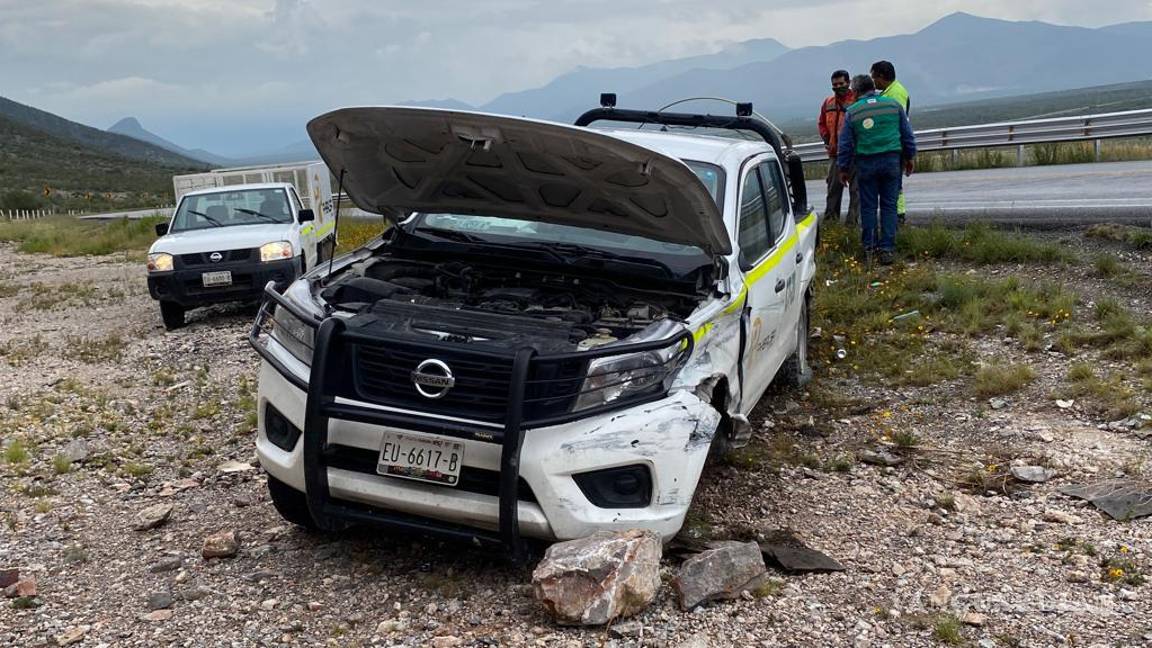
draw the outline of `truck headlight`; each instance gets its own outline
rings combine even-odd
[[[147,256],[147,268],[149,272],[164,272],[173,270],[174,266],[173,261],[173,255],[166,253],[154,253]]]
[[[271,337],[275,340],[290,353],[304,364],[310,366],[313,354],[315,329],[301,320],[286,309],[277,305],[271,318]]]
[[[260,248],[260,252],[261,262],[267,262],[291,258],[293,255],[293,249],[291,243],[287,241],[278,241],[264,244]]]
[[[658,350],[597,358],[590,362],[587,374],[574,407],[574,411],[586,410],[618,401],[658,394],[667,392],[673,380],[688,357],[689,347],[682,339],[673,344]]]

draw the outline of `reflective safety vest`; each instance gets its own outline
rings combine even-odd
[[[863,156],[902,151],[900,123],[902,108],[895,99],[876,94],[870,94],[860,99],[848,108],[848,120],[852,127],[855,143],[855,152],[857,156]]]

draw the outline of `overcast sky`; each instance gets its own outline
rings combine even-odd
[[[102,129],[128,114],[139,118],[148,129],[190,148],[201,147],[227,156],[304,140],[305,120],[332,107],[451,97],[478,104],[506,91],[538,86],[576,66],[623,66],[715,51],[735,41],[771,36],[792,47],[913,32],[954,11],[1014,20],[1032,20],[1091,27],[1152,18],[1151,0],[466,0],[0,0],[0,94]]]

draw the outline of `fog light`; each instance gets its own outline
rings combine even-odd
[[[644,465],[631,465],[577,474],[572,476],[587,499],[594,505],[600,508],[645,508],[651,503],[652,483],[649,468]]]
[[[302,431],[296,427],[273,406],[268,403],[265,407],[264,427],[265,434],[269,441],[279,448],[289,452],[293,450]]]

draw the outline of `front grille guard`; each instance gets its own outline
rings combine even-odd
[[[466,541],[478,547],[503,550],[514,563],[526,560],[526,547],[519,530],[518,515],[521,448],[525,429],[554,425],[664,398],[663,392],[574,413],[535,420],[524,420],[525,394],[533,361],[591,360],[603,357],[663,349],[679,342],[687,351],[678,356],[682,361],[691,355],[694,341],[689,330],[665,339],[578,352],[543,356],[530,348],[511,349],[498,357],[511,359],[512,368],[505,419],[501,425],[485,425],[337,402],[338,387],[347,379],[350,344],[387,346],[389,338],[349,330],[344,320],[332,317],[320,320],[301,310],[275,290],[273,282],[265,287],[265,300],[250,333],[249,342],[263,358],[296,387],[307,393],[303,439],[303,460],[307,501],[311,515],[322,529],[339,529],[351,522]],[[423,431],[446,436],[501,445],[499,489],[499,520],[497,533],[427,518],[390,512],[332,498],[329,491],[327,458],[329,422],[333,419]],[[263,325],[277,305],[315,329],[310,378],[303,381],[260,341]],[[443,342],[428,342],[429,347],[452,344]]]

